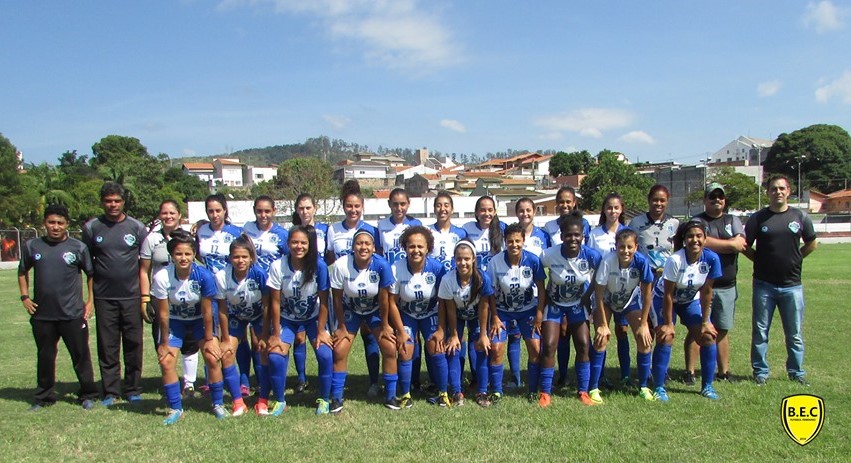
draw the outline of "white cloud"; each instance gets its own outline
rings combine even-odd
[[[842,28],[844,19],[847,13],[846,9],[838,7],[828,0],[824,0],[817,3],[811,2],[807,5],[806,11],[803,16],[802,20],[805,26],[813,28],[820,34]]]
[[[846,71],[842,76],[827,84],[819,88],[815,91],[815,95],[817,102],[826,103],[835,97],[839,99],[845,104],[851,104],[851,71]]]
[[[440,120],[440,126],[459,133],[466,133],[467,131],[466,127],[460,122],[456,120],[446,119]]]
[[[630,143],[635,143],[654,144],[655,140],[652,136],[645,132],[640,130],[638,131],[632,131],[620,137],[621,140]]]
[[[427,9],[427,3],[421,6],[417,0],[224,0],[219,3],[219,11],[246,5],[251,6],[271,4],[277,12],[284,14],[298,14],[318,18],[326,32],[335,39],[356,43],[362,46],[366,58],[393,69],[417,69],[429,71],[454,65],[462,61],[460,46],[454,41],[451,31],[441,22],[441,18]]]
[[[338,115],[331,115],[327,114],[323,115],[323,119],[335,130],[341,130],[347,127],[351,123],[351,119],[347,117]]]
[[[604,131],[628,126],[632,123],[633,115],[627,110],[599,108],[586,108],[540,118],[534,123],[553,132],[560,132],[569,131],[596,138],[601,138]]]
[[[779,91],[783,84],[778,80],[772,80],[768,81],[762,82],[757,85],[757,92],[758,96],[763,97],[767,97],[775,95]]]

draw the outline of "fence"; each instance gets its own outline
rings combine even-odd
[[[33,228],[20,229],[16,228],[10,229],[0,229],[0,236],[2,236],[2,240],[0,240],[0,261],[2,261],[0,268],[6,268],[12,266],[16,266],[20,256],[20,246],[27,241],[38,236],[37,230]]]

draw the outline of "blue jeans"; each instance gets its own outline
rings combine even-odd
[[[789,377],[793,379],[804,376],[805,372],[802,367],[804,354],[804,346],[802,334],[802,324],[804,309],[803,289],[801,285],[788,287],[781,287],[759,280],[753,279],[753,306],[751,360],[755,378],[767,378],[769,374],[769,368],[766,357],[768,348],[769,332],[776,306],[779,311],[784,332],[787,354],[786,368]]]

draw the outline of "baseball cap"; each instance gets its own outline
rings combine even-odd
[[[721,194],[725,196],[726,196],[726,194],[724,188],[720,183],[714,182],[708,185],[705,190],[705,197],[712,193],[712,192],[716,190],[720,190]]]

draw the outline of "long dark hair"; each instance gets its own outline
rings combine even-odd
[[[239,248],[248,250],[252,265],[256,262],[257,258],[257,254],[255,245],[251,239],[247,234],[243,232],[237,238],[232,241],[229,247],[229,255],[232,255],[235,249]]]
[[[227,201],[224,195],[219,193],[208,195],[205,199],[205,214],[210,202],[217,202],[221,205],[224,210],[225,214],[225,224],[231,224],[227,202]]]
[[[502,250],[503,242],[503,234],[498,215],[496,213],[496,204],[492,197],[488,196],[482,196],[475,202],[475,210],[474,215],[478,211],[481,203],[486,200],[491,201],[494,207],[494,216],[489,227],[488,235],[491,253],[497,253]],[[476,217],[476,221],[478,221],[478,217]]]
[[[301,283],[301,287],[313,279],[316,273],[318,262],[318,254],[316,233],[314,227],[310,225],[294,225],[289,231],[288,246],[290,241],[295,233],[304,233],[308,240],[308,249],[306,254],[302,261],[302,271],[303,277]]]
[[[310,200],[315,210],[316,208],[316,202],[312,195],[308,193],[300,193],[297,197],[294,203],[293,211],[292,216],[292,225],[303,225],[301,217],[297,213],[298,204],[306,199]],[[314,220],[315,223],[315,217]]]
[[[606,217],[605,210],[607,204],[610,200],[615,199],[619,201],[621,206],[621,213],[618,218],[620,224],[625,224],[625,203],[621,196],[616,192],[610,192],[604,199],[602,203],[600,218],[598,225],[605,225],[606,221]]]
[[[453,254],[453,258],[459,247],[459,245],[469,248],[472,254],[473,261],[471,278],[470,283],[470,301],[474,301],[478,297],[483,285],[483,279],[477,264],[476,263],[476,248],[473,242],[466,238],[464,238],[457,243]]]
[[[397,195],[404,195],[406,200],[410,207],[410,197],[408,192],[403,188],[398,187],[393,189],[390,193],[388,197],[388,206],[392,201],[393,197]],[[409,220],[413,218],[408,214],[404,216]]]

